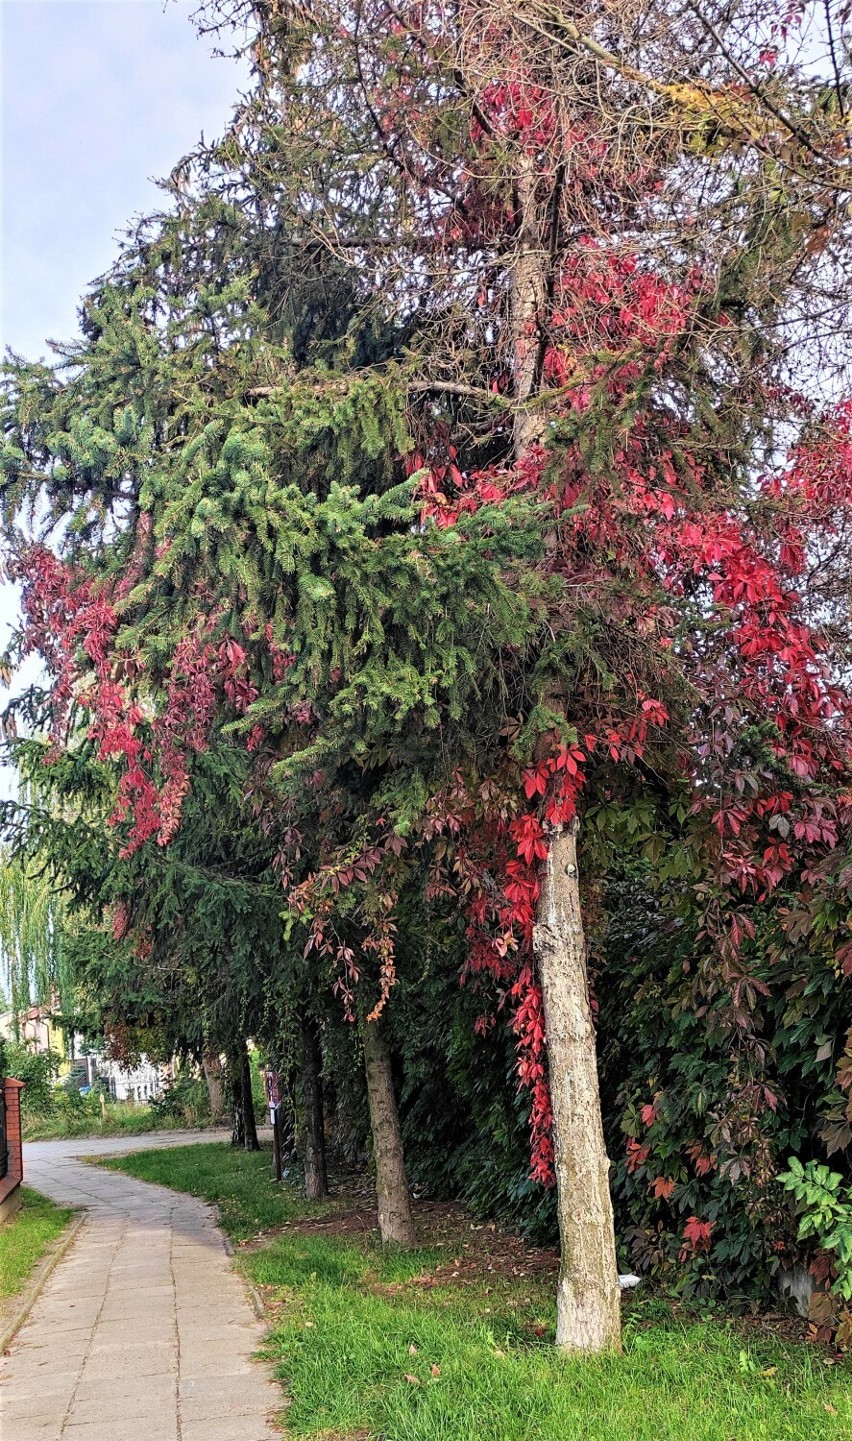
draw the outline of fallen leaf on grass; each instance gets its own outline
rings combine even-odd
[[[430,1367],[430,1371],[433,1378],[438,1378],[441,1374],[441,1368],[438,1364],[434,1364]]]
[[[404,1373],[404,1378],[408,1382],[413,1385],[420,1385],[420,1381],[417,1376],[409,1373]]]

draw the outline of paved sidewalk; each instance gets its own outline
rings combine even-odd
[[[89,1217],[0,1364],[0,1433],[5,1441],[268,1441],[276,1435],[267,1419],[284,1408],[281,1393],[262,1364],[252,1359],[265,1334],[233,1269],[210,1208],[194,1198],[80,1163],[77,1157],[222,1137],[159,1132],[143,1137],[34,1143],[25,1148],[25,1180],[57,1202],[89,1207]]]

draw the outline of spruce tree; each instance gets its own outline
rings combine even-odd
[[[506,989],[515,1007],[520,1075],[533,1094],[534,1174],[557,1182],[563,1238],[558,1341],[588,1351],[618,1343],[617,1274],[589,1004],[577,834],[580,815],[622,815],[634,829],[675,835],[687,878],[702,883],[711,952],[699,987],[727,994],[736,1044],[754,1045],[741,923],[731,896],[764,890],[845,835],[835,790],[847,773],[846,696],[831,674],[840,656],[817,635],[796,585],[849,503],[846,467],[811,457],[846,444],[847,411],[820,412],[796,348],[804,308],[819,294],[834,317],[847,299],[841,256],[849,219],[842,91],[718,28],[728,12],[660,13],[635,26],[614,6],[592,16],[539,5],[440,8],[323,2],[312,8],[265,3],[231,8],[256,20],[257,88],[222,144],[187,161],[173,187],[174,209],[143,226],[112,273],[86,299],[83,344],[56,371],[12,365],[3,493],[11,526],[35,497],[39,520],[60,525],[57,556],[12,533],[28,613],[24,639],[50,662],[58,740],[72,699],[88,712],[94,742],[125,765],[115,815],[129,851],[177,835],[196,756],[218,726],[241,738],[293,826],[287,849],[308,874],[287,873],[290,913],[347,993],[366,971],[375,988],[364,1026],[379,1028],[396,971],[396,916],[406,889],[455,889],[468,911],[469,966]],[[802,846],[778,846],[772,821],[793,808]],[[833,359],[844,360],[841,328],[832,323]],[[792,416],[800,446],[783,465]],[[727,774],[743,780],[730,807]]]

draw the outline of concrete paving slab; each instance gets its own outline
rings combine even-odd
[[[219,1420],[216,1424],[216,1441],[281,1441],[281,1432],[275,1430],[270,1423],[259,1418],[249,1417],[239,1417],[228,1420]],[[192,1422],[182,1421],[181,1441],[209,1441],[211,1423],[207,1420]]]
[[[144,1425],[140,1426],[140,1418],[130,1418],[124,1423],[118,1419],[93,1423],[87,1422],[66,1426],[61,1433],[62,1441],[117,1441],[132,1437],[137,1441],[181,1441],[176,1418],[154,1417],[145,1418]]]
[[[98,1172],[82,1163],[79,1157],[226,1138],[223,1133],[157,1133],[140,1137],[35,1143],[24,1147],[27,1182],[59,1203],[85,1207],[89,1215],[66,1258],[59,1264],[0,1365],[0,1435],[17,1441],[268,1441],[278,1435],[269,1420],[285,1403],[266,1366],[251,1358],[265,1337],[208,1206],[116,1172]]]

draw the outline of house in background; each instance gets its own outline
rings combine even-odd
[[[0,1013],[0,1038],[25,1044],[37,1053],[44,1053],[51,1050],[64,1059],[67,1051],[64,1030],[55,1022],[54,1015],[59,1006],[57,997],[52,1007],[35,1005],[17,1014],[12,1009]]]
[[[143,1055],[136,1066],[124,1066],[97,1050],[86,1047],[79,1036],[70,1037],[70,1045],[63,1029],[54,1019],[60,1005],[56,997],[52,1007],[33,1006],[17,1015],[12,1010],[0,1014],[0,1038],[24,1044],[37,1053],[52,1051],[60,1057],[59,1080],[61,1084],[84,1090],[102,1081],[115,1101],[147,1102],[160,1097],[175,1073],[173,1064],[156,1064]]]
[[[96,1054],[85,1058],[89,1062],[95,1062],[96,1079],[106,1083],[113,1099],[120,1101],[148,1102],[161,1096],[169,1082],[173,1079],[174,1069],[171,1063],[165,1065],[155,1064],[142,1055],[137,1066],[128,1068]]]

